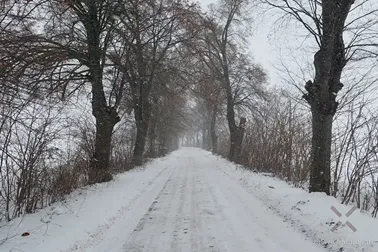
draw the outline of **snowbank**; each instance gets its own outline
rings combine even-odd
[[[56,252],[83,251],[99,252],[110,251],[120,251],[157,196],[161,192],[174,170],[180,167],[185,150],[181,150],[149,164],[143,169],[133,171],[117,176],[114,181],[85,188],[76,191],[64,202],[58,203],[35,214],[26,215],[11,222],[0,228],[0,251]],[[208,152],[196,150],[206,157],[206,168],[211,169],[217,169],[225,179],[219,179],[219,183],[231,180],[236,182],[248,192],[252,194],[290,226],[303,233],[308,240],[324,247],[331,251],[352,252],[350,251],[367,252],[378,251],[378,220],[357,211],[351,213],[349,217],[345,216],[352,207],[340,204],[335,198],[318,193],[310,194],[302,189],[294,188],[285,182],[265,174],[257,174],[246,170]],[[332,229],[340,220],[343,224],[335,230]],[[343,215],[338,218],[337,212]],[[30,235],[22,236],[26,232]],[[350,226],[346,225],[349,220]]]
[[[302,189],[296,188],[283,181],[273,177],[268,174],[258,174],[233,164],[222,158],[213,156],[214,167],[220,170],[227,176],[236,181],[249,192],[259,199],[268,207],[296,229],[305,234],[308,239],[317,244],[320,244],[330,251],[357,252],[371,252],[378,251],[378,220],[366,214],[360,213],[358,209],[346,217],[346,215],[349,211],[353,211],[351,206],[342,205],[338,200],[323,193],[309,193]],[[333,229],[340,220],[342,223],[337,229]],[[343,215],[340,218],[331,207]],[[348,221],[351,225],[351,228],[346,224]],[[209,152],[207,155],[212,156]]]
[[[87,187],[76,191],[70,195],[66,201],[55,204],[34,214],[26,215],[11,222],[0,228],[0,251],[54,252],[59,251],[85,251],[92,246],[97,246],[100,242],[105,246],[111,242],[112,249],[118,245],[114,241],[119,242],[119,246],[123,245],[122,239],[127,239],[143,215],[147,210],[151,202],[164,184],[168,173],[171,173],[169,163],[173,158],[165,157],[136,170],[119,175],[112,182]],[[121,220],[131,224],[128,228],[116,226]],[[135,208],[139,212],[133,212]],[[106,247],[102,251],[108,251]],[[147,196],[152,198],[143,198]],[[26,236],[22,236],[25,232]]]

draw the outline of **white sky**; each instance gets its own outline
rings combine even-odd
[[[282,12],[278,10],[271,10],[266,14],[262,13],[261,7],[256,7],[250,11],[257,13],[250,13],[255,20],[251,24],[251,30],[253,35],[249,41],[249,48],[252,55],[257,63],[263,66],[268,75],[270,87],[280,87],[291,88],[291,90],[296,90],[292,85],[288,85],[287,80],[294,82],[300,87],[304,87],[305,82],[313,78],[313,54],[318,50],[313,38],[308,37],[308,31],[298,22],[285,23],[281,20],[277,22],[278,18],[282,16]],[[355,79],[348,79],[348,75],[353,77],[356,73],[356,65],[349,64],[344,73],[343,83],[349,85],[355,83]],[[364,68],[371,68],[373,63],[376,70],[378,68],[377,63],[361,62],[357,64],[362,75],[366,74]],[[371,10],[378,8],[378,4],[377,0],[373,0],[366,3],[361,11],[365,12],[371,8]],[[197,0],[205,10],[210,3],[215,3],[219,0]],[[355,15],[361,15],[354,12],[348,16],[348,20],[353,20]],[[284,70],[283,63],[292,76],[285,72],[281,71]],[[351,71],[347,75],[346,71]],[[378,78],[376,74],[374,78]],[[346,90],[345,87],[342,92]]]
[[[253,30],[253,35],[249,41],[251,54],[254,58],[256,63],[261,64],[268,74],[270,84],[274,86],[279,84],[279,79],[278,72],[275,68],[280,61],[279,53],[280,49],[272,41],[272,32],[274,25],[275,18],[271,18],[270,20],[265,17],[259,16],[258,20],[255,21],[256,23],[251,24],[251,30]],[[216,0],[200,0],[196,2],[199,2],[203,8],[206,8],[209,4],[218,2]]]

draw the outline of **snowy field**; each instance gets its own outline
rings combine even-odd
[[[80,189],[71,195],[66,201],[34,214],[25,216],[5,225],[0,228],[0,251],[21,251],[30,252],[73,251],[102,252],[173,251],[231,251],[281,252],[358,251],[378,251],[378,221],[357,211],[344,216],[352,207],[342,205],[335,199],[322,194],[310,194],[269,176],[246,171],[227,161],[200,149],[184,148],[149,164],[144,168],[120,175],[112,182]],[[331,209],[332,205],[343,216],[339,217]],[[342,224],[336,229],[332,229],[340,220]],[[27,231],[29,236],[22,236]],[[344,223],[353,224],[349,226]]]

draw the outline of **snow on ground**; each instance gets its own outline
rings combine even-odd
[[[215,168],[223,173],[233,181],[238,181],[239,184],[258,199],[270,209],[297,230],[305,235],[307,239],[316,244],[321,245],[329,251],[348,252],[378,252],[378,219],[372,217],[367,214],[361,213],[358,209],[354,211],[352,206],[343,205],[335,198],[322,193],[309,193],[302,189],[296,188],[283,181],[273,177],[269,174],[260,174],[249,171],[230,163],[226,160],[212,155],[208,153],[207,155],[214,165]],[[332,209],[334,207],[343,216],[339,217]],[[333,229],[340,220],[342,224],[337,229]],[[351,214],[347,218],[346,215],[350,210]],[[348,222],[352,225],[349,228]]]
[[[378,230],[377,220],[355,212],[348,219],[357,229],[356,234],[344,225],[332,233],[332,222],[338,222],[338,218],[329,208],[334,205],[342,214],[348,212],[349,207],[340,205],[335,199],[321,194],[309,194],[274,178],[245,171],[230,163],[205,151],[191,148],[184,148],[148,165],[142,170],[132,171],[119,176],[113,182],[89,187],[76,191],[66,202],[57,204],[35,214],[27,215],[12,222],[0,229],[0,251],[52,252],[50,251],[121,252],[153,251],[160,252],[196,251],[285,252],[317,252],[330,250],[335,251],[378,251],[377,246],[372,243]],[[31,236],[21,237],[22,232],[29,232]],[[329,243],[326,250],[324,246],[325,242]]]
[[[318,252],[324,250],[315,244],[305,240],[303,235],[294,231],[284,223],[280,217],[276,216],[265,207],[252,195],[247,192],[239,185],[214,168],[213,158],[206,152],[196,149],[185,149],[178,152],[181,156],[181,161],[174,170],[163,189],[153,203],[121,251],[133,252],[142,251],[184,251],[188,252],[195,251],[233,251],[284,252]]]
[[[50,252],[61,251],[89,251],[98,244],[106,245],[116,239],[125,240],[131,233],[162,187],[177,161],[174,154],[146,166],[146,168],[133,171],[117,176],[114,181],[85,188],[77,191],[65,202],[56,204],[35,214],[26,215],[13,221],[0,229],[0,251]],[[31,236],[21,237],[23,232],[29,232]],[[113,243],[114,249],[102,251],[116,251],[117,243]]]

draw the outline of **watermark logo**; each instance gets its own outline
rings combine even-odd
[[[360,246],[367,245],[374,245],[378,244],[378,241],[368,240],[355,240],[343,239],[339,239],[331,240],[333,239],[325,240],[319,239],[321,240],[314,240],[313,242],[314,244],[327,245],[335,245],[339,246],[352,245],[356,245]]]
[[[343,223],[342,221],[338,221],[333,227],[331,230],[331,231],[335,232]],[[345,215],[348,218],[352,215],[357,208],[355,205],[353,208],[348,211]],[[333,206],[332,205],[331,209],[340,219],[342,216],[342,214]],[[358,231],[357,230],[349,221],[346,221],[345,224],[354,232]]]

